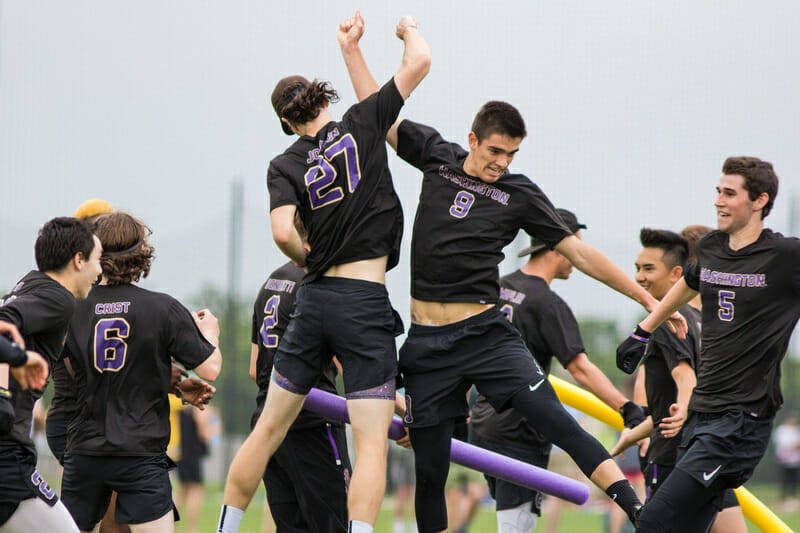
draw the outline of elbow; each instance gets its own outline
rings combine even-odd
[[[272,234],[274,242],[282,249],[290,242],[291,238],[291,232],[289,228],[277,227],[273,226]]]
[[[195,373],[201,378],[207,381],[215,381],[221,372],[222,364],[222,359],[221,354],[218,349],[206,360],[206,361],[194,369]]]
[[[420,79],[425,77],[429,73],[431,65],[431,55],[429,50],[420,53],[413,57],[411,61],[411,67],[414,71],[418,73]]]

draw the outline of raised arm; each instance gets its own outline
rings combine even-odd
[[[418,32],[416,20],[412,17],[406,16],[401,19],[396,28],[395,33],[404,43],[404,51],[401,65],[395,75],[394,80],[398,90],[405,101],[412,92],[427,74],[430,68],[431,55],[429,45]],[[364,20],[358,11],[355,16],[346,19],[340,23],[337,36],[349,75],[359,101],[363,100],[380,88],[368,68],[359,47],[359,41],[365,30]],[[398,120],[387,133],[387,141],[396,151]]]

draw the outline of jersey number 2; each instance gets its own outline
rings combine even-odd
[[[333,158],[341,154],[345,154],[348,188],[350,193],[354,192],[360,180],[360,171],[357,146],[352,135],[348,133],[319,154],[317,160],[318,164],[307,171],[304,177],[312,210],[340,201],[345,196],[340,186],[330,188],[337,175],[336,169],[329,163]]]
[[[265,316],[260,332],[261,339],[267,348],[274,348],[278,346],[279,337],[268,332],[278,324],[278,308],[280,301],[280,296],[274,295],[267,300],[264,310]]]
[[[94,344],[94,366],[98,372],[117,372],[124,366],[126,358],[127,344],[125,340],[130,334],[130,326],[124,318],[107,318],[99,320],[95,327]]]

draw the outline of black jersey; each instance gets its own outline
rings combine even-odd
[[[577,322],[571,310],[561,297],[552,291],[544,279],[526,274],[519,270],[500,279],[500,309],[520,332],[528,348],[543,370],[549,374],[553,356],[565,367],[578,355],[586,352]],[[535,445],[545,446],[550,444],[512,408],[498,414],[483,395],[479,397],[470,415],[471,426],[485,438],[515,443],[521,446]]]
[[[257,382],[260,393],[268,390],[274,359],[278,345],[287,327],[294,309],[297,290],[304,276],[304,270],[293,263],[289,262],[272,273],[267,281],[260,289],[254,305],[252,324],[251,341],[258,346],[258,355],[256,364]],[[315,386],[324,391],[336,394],[335,379],[338,371],[332,362],[323,373]],[[327,420],[303,408],[290,429],[298,429],[327,422]]]
[[[189,311],[171,296],[150,291],[133,285],[124,284],[116,286],[97,285],[93,288],[87,300],[79,302],[71,323],[65,351],[75,372],[79,391],[78,411],[68,426],[67,452],[88,455],[159,455],[165,452],[170,434],[168,395],[171,377],[171,357],[190,370],[205,361],[215,350],[199,330]]]
[[[669,406],[677,401],[677,387],[671,373],[684,360],[694,369],[699,352],[700,326],[701,313],[696,309],[687,305],[679,310],[686,320],[689,331],[685,340],[670,331],[666,323],[660,325],[652,334],[648,342],[643,362],[645,370],[645,383],[647,403],[650,410],[654,425],[648,450],[648,459],[660,465],[675,465],[677,450],[681,436],[667,438],[662,435],[659,426],[664,417],[670,417]]]
[[[786,353],[791,333],[800,315],[800,241],[764,228],[757,241],[737,251],[730,250],[728,234],[718,231],[710,232],[699,241],[697,247],[698,263],[687,268],[685,279],[689,287],[700,291],[702,299],[702,337],[700,357],[696,371],[697,381],[689,408],[701,412],[718,412],[735,409],[760,417],[772,417],[783,402],[780,386],[780,364]]]
[[[26,349],[38,352],[45,358],[51,367],[61,356],[69,322],[75,308],[75,300],[71,293],[59,283],[45,274],[37,271],[30,271],[0,302],[0,319],[15,324],[25,341]],[[15,412],[15,420],[11,433],[0,436],[0,456],[6,448],[22,445],[34,455],[35,449],[30,437],[33,405],[41,395],[41,391],[23,390],[8,371],[8,380]]]
[[[398,261],[403,221],[401,205],[393,186],[388,164],[385,142],[387,132],[396,119],[404,101],[392,79],[376,93],[349,108],[340,122],[328,122],[314,137],[302,136],[282,154],[270,162],[267,178],[271,210],[286,205],[296,205],[307,230],[311,251],[307,259],[307,280],[311,281],[335,265],[389,255],[387,269],[393,268]]]
[[[53,379],[54,389],[54,394],[49,408],[47,412],[47,425],[53,424],[56,421],[63,421],[68,422],[77,410],[77,402],[78,398],[76,382],[69,373],[63,358],[51,365],[51,375]]]
[[[397,152],[400,157],[423,172],[423,182],[412,235],[412,296],[423,301],[496,303],[498,299],[499,264],[504,257],[502,249],[514,239],[520,229],[553,246],[572,233],[563,223],[550,201],[540,188],[523,175],[506,173],[492,185],[465,174],[463,165],[468,153],[457,144],[445,141],[435,129],[405,119],[399,125]]]

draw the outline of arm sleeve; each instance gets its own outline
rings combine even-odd
[[[571,310],[564,301],[559,298],[552,302],[544,309],[540,318],[540,331],[551,352],[565,368],[578,354],[586,352],[577,322]]]
[[[267,183],[269,195],[270,207],[270,211],[282,206],[289,205],[300,206],[300,197],[292,182],[281,169],[279,164],[273,160],[269,166],[267,174]]]
[[[434,153],[440,151],[453,152],[454,145],[444,140],[434,128],[408,120],[403,120],[398,127],[398,134],[397,153],[404,161],[421,170]]]
[[[522,214],[523,228],[529,235],[547,243],[551,249],[562,240],[573,233],[565,226],[550,200],[538,186],[531,182],[527,190],[527,195]]]
[[[686,266],[684,273],[684,280],[689,288],[695,291],[699,291],[699,280],[700,270],[699,263],[691,263]]]
[[[214,352],[215,347],[207,341],[197,326],[189,311],[181,304],[173,299],[168,312],[169,354],[181,363],[188,370],[193,369],[205,361]]]
[[[652,344],[658,348],[670,372],[672,372],[678,365],[683,360],[687,361],[691,367],[694,367],[693,360],[691,338],[680,340],[677,335],[672,333],[665,324],[661,324],[653,333],[648,344]]]
[[[378,134],[381,139],[385,137],[388,131],[397,119],[404,102],[402,95],[398,92],[393,76],[389,81],[382,86],[378,92],[374,93],[362,101],[352,106],[343,116],[342,122],[352,122],[363,127],[376,128]]]

